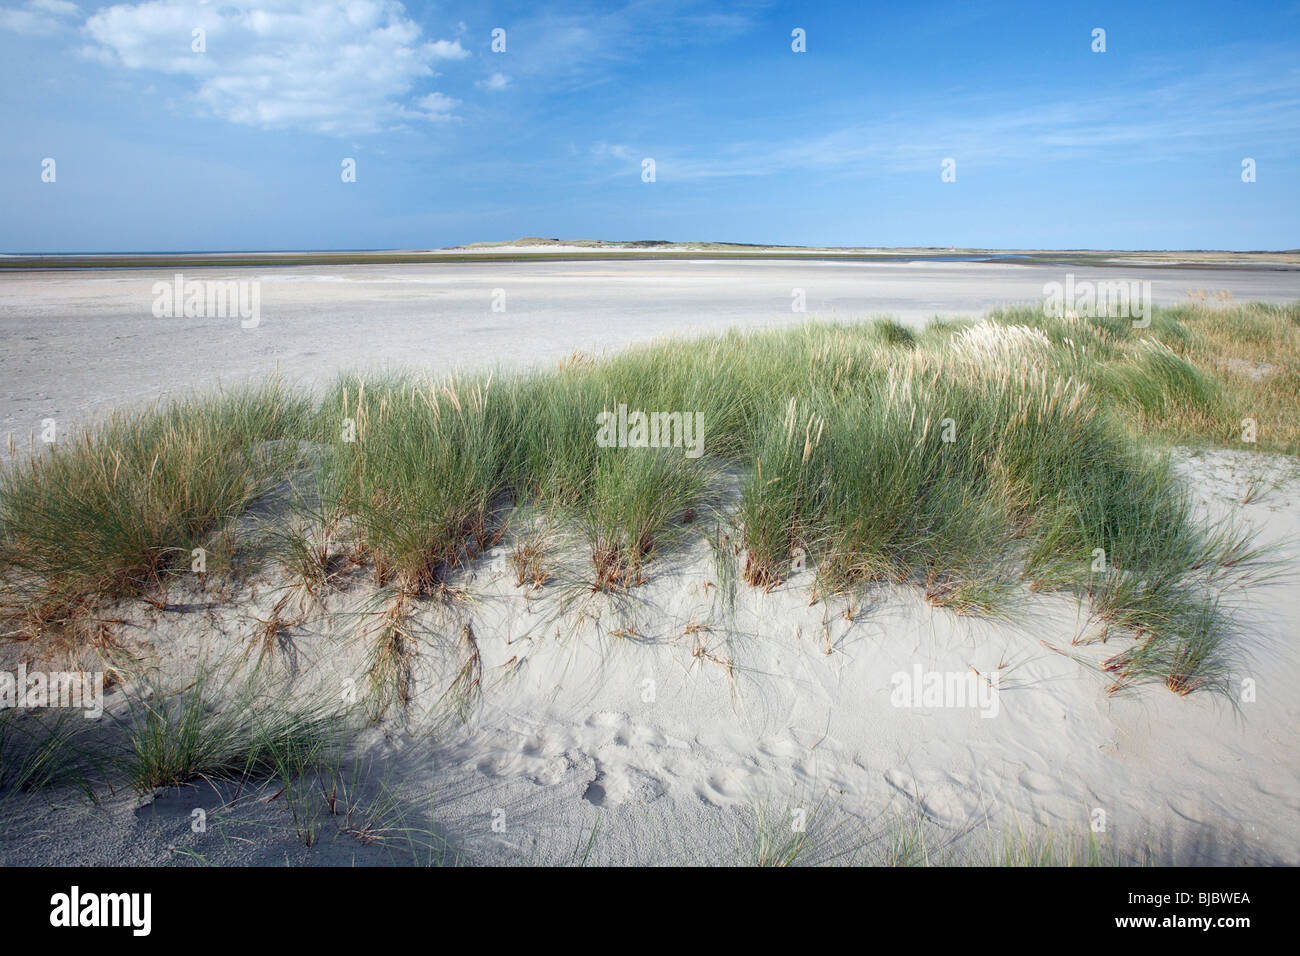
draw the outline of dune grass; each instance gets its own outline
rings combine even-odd
[[[1099,399],[1117,405],[1130,427],[1142,434],[1172,443],[1218,445],[1300,455],[1300,418],[1295,413],[1300,400],[1300,302],[1287,305],[1207,303],[1203,297],[1181,306],[1154,309],[1149,328],[1136,329],[1124,318],[1046,318],[1033,307],[994,311],[989,319],[1000,324],[1025,324],[1040,329],[1053,345],[1052,358],[1056,369],[1071,372],[1092,385]],[[1253,442],[1243,441],[1243,420],[1254,420],[1258,430]]]
[[[91,598],[144,595],[229,528],[235,517],[303,462],[295,438],[313,443],[317,493],[290,563],[317,589],[341,555],[368,567],[393,604],[377,637],[377,657],[386,661],[412,602],[442,594],[447,573],[496,543],[519,508],[546,514],[581,534],[591,558],[585,575],[592,590],[626,591],[714,505],[722,475],[742,476],[738,513],[718,516],[738,527],[747,583],[769,589],[786,579],[793,554],[807,554],[819,597],[885,581],[914,583],[932,603],[963,613],[999,613],[1023,588],[1070,591],[1086,601],[1102,623],[1137,639],[1107,662],[1116,688],[1155,678],[1179,693],[1224,686],[1232,626],[1217,597],[1225,580],[1248,572],[1260,558],[1235,530],[1202,525],[1164,450],[1175,441],[1294,453],[1300,448],[1300,307],[1191,305],[1157,310],[1146,330],[1119,319],[1046,318],[1035,308],[997,311],[980,323],[937,322],[916,331],[889,320],[661,341],[602,358],[576,354],[550,371],[433,380],[413,373],[343,376],[316,407],[279,386],[124,415],[6,473],[0,486],[0,578],[32,619]],[[620,407],[699,414],[705,426],[705,454],[693,459],[680,448],[600,447],[597,416]]]
[[[128,739],[120,767],[135,790],[147,794],[157,788],[182,785],[197,779],[275,779],[287,784],[309,767],[326,764],[341,745],[346,716],[336,708],[317,702],[289,704],[267,698],[255,682],[218,681],[205,670],[186,688],[170,688],[146,680],[138,694],[128,697],[128,711],[120,720]]]
[[[1057,829],[1039,824],[1027,825],[1014,816],[996,834],[990,826],[982,835],[976,826],[955,834],[944,832],[929,822],[917,807],[885,816],[883,828],[863,861],[853,861],[892,867],[925,867],[963,865],[989,867],[1114,867],[1171,865],[1173,861],[1149,843],[1120,844],[1090,828],[1082,829],[1071,827]]]
[[[262,387],[157,406],[144,412],[120,413],[0,473],[0,571],[5,579],[4,604],[22,614],[31,629],[76,623],[76,611],[88,602],[127,597],[156,596],[170,572],[193,567],[196,548],[211,552],[214,565],[227,550],[219,536],[233,518],[277,482],[296,457],[295,445],[310,412],[310,403],[273,382]]]
[[[336,498],[335,506],[347,515],[357,542],[374,565],[377,583],[383,586],[394,580],[408,593],[425,594],[433,587],[438,567],[458,564],[466,541],[473,539],[481,549],[489,538],[489,515],[502,485],[502,463],[509,434],[500,394],[486,382],[426,382],[397,376],[368,382],[352,376],[343,379],[327,398],[317,418],[322,437],[333,439],[323,466],[324,481]]]
[[[73,787],[93,799],[94,793],[91,781],[95,760],[85,742],[88,723],[80,713],[59,711],[50,716],[22,711],[0,710],[0,809],[14,795],[61,786]]]

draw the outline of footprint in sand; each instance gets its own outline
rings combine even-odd
[[[661,798],[667,792],[661,781],[649,774],[634,768],[624,768],[617,770],[600,770],[584,792],[583,798],[597,807],[617,806],[628,803],[645,804]]]
[[[729,768],[712,772],[703,784],[696,787],[696,794],[706,803],[719,808],[745,801],[748,797],[748,787],[753,775],[737,768]]]
[[[593,714],[585,722],[586,726],[592,728],[605,728],[616,727],[629,721],[629,716],[623,713],[610,711],[604,711]]]
[[[1021,785],[1030,791],[1037,794],[1045,794],[1053,792],[1058,789],[1056,781],[1046,775],[1026,769],[1021,772],[1018,778]]]
[[[484,758],[478,761],[474,768],[480,773],[489,777],[499,777],[512,775],[516,770],[517,759],[510,755],[498,755]]]
[[[923,814],[934,823],[945,828],[957,828],[967,823],[978,806],[978,801],[974,789],[956,778],[936,775],[927,775],[927,779],[919,780],[902,770],[895,768],[885,773],[886,781],[906,797],[915,801]]]
[[[762,754],[768,757],[787,760],[793,760],[806,755],[808,751],[793,740],[787,738],[781,739],[770,738],[759,742],[757,750]]]
[[[526,773],[526,778],[531,782],[540,786],[554,786],[562,781],[574,767],[572,760],[565,753],[537,763],[541,765],[536,767],[531,771]]]

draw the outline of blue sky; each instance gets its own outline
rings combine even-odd
[[[0,0],[0,252],[421,248],[532,235],[572,238],[704,240],[827,245],[1271,249],[1300,248],[1300,3],[825,3],[431,3],[376,0],[180,0],[103,4],[65,0]],[[341,182],[343,159],[356,159],[356,183]],[[806,53],[791,51],[794,28],[806,30]],[[492,30],[505,29],[506,52],[492,52]],[[42,160],[55,159],[55,183],[42,182]],[[643,159],[655,159],[656,182],[642,182]],[[1105,29],[1106,52],[1092,52],[1094,28]],[[1244,158],[1255,160],[1256,182],[1241,181]],[[197,27],[205,29],[205,52],[190,49]],[[955,161],[955,182],[940,178],[947,157]]]

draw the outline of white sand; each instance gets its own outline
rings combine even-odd
[[[261,322],[246,330],[233,318],[155,318],[151,312],[154,282],[172,282],[174,270],[1,273],[0,295],[0,437],[12,432],[22,448],[47,417],[74,428],[96,412],[221,383],[232,384],[279,370],[292,380],[318,384],[344,368],[402,363],[443,372],[459,367],[555,361],[577,349],[595,353],[671,333],[703,333],[727,328],[786,325],[814,318],[851,320],[888,314],[918,326],[937,314],[972,316],[1004,303],[1042,301],[1043,285],[1073,272],[1078,279],[1149,278],[1157,305],[1185,301],[1189,291],[1226,289],[1238,300],[1292,301],[1300,298],[1300,272],[1292,270],[1051,267],[958,262],[724,261],[695,261],[456,263],[190,270],[188,279],[260,281]],[[804,289],[807,313],[792,313],[792,290]],[[493,312],[493,295],[503,289],[505,312]]]
[[[809,605],[807,571],[768,595],[739,584],[734,615],[712,583],[723,581],[703,540],[649,568],[649,580],[620,605],[600,595],[561,609],[569,589],[555,581],[529,600],[514,586],[500,547],[452,579],[467,590],[467,601],[423,611],[409,735],[393,721],[359,736],[372,780],[383,779],[403,794],[413,817],[432,811],[439,832],[468,861],[507,863],[570,861],[597,828],[590,859],[604,863],[737,862],[751,853],[755,819],[767,815],[782,830],[800,808],[813,819],[808,861],[878,860],[890,821],[921,818],[933,852],[975,859],[1001,834],[1042,825],[1081,837],[1104,810],[1105,842],[1131,851],[1150,846],[1166,863],[1300,862],[1299,656],[1292,631],[1300,612],[1300,581],[1291,580],[1237,594],[1246,658],[1238,679],[1253,678],[1258,694],[1237,713],[1207,694],[1180,698],[1158,684],[1108,698],[1105,679],[1090,666],[1127,644],[1071,646],[1084,628],[1074,603],[1058,596],[1029,596],[1007,621],[975,620],[930,607],[912,588],[869,590],[846,619],[844,601]],[[177,860],[177,847],[215,862],[327,862],[409,860],[411,854],[331,834],[309,850],[296,840],[288,807],[268,797],[205,784],[140,801],[123,793],[92,809],[68,792],[8,815],[0,861],[164,862]],[[134,613],[142,626],[123,628],[128,648],[185,683],[197,662],[236,656],[278,595],[267,582],[233,608],[209,612]],[[332,601],[332,625],[319,616],[292,630],[294,676],[287,679],[289,657],[276,659],[285,694],[336,693],[349,677],[362,681],[372,587],[359,579]],[[1210,515],[1236,509],[1270,542],[1284,541],[1293,567],[1300,522],[1300,483],[1289,460],[1271,459],[1284,484],[1254,504],[1237,506],[1255,460],[1227,452],[1184,456],[1182,467]],[[963,706],[898,707],[891,703],[892,677],[918,666],[927,671],[1001,673],[995,716]],[[482,690],[466,724],[431,721],[447,707],[441,696],[462,665],[464,624],[471,626],[482,660]],[[211,813],[210,832],[194,835],[188,825],[194,806]],[[205,598],[181,593],[172,599],[197,609]]]
[[[591,858],[607,862],[734,862],[747,856],[756,813],[785,828],[791,809],[807,809],[815,822],[810,860],[879,859],[888,821],[921,814],[934,847],[965,859],[1005,830],[1041,824],[1082,835],[1104,810],[1107,840],[1129,851],[1150,843],[1166,862],[1300,862],[1299,652],[1300,580],[1236,593],[1245,659],[1235,687],[1253,679],[1257,698],[1234,709],[1206,694],[1181,699],[1158,685],[1111,698],[1093,665],[1125,645],[1071,645],[1086,627],[1077,606],[1060,596],[1030,596],[1004,621],[973,620],[932,608],[912,589],[870,591],[846,619],[844,602],[809,605],[807,572],[767,596],[739,584],[734,614],[720,597],[721,578],[709,547],[699,540],[656,564],[622,608],[601,597],[565,608],[566,585],[553,582],[530,601],[512,584],[502,549],[487,553],[457,579],[471,599],[448,609],[422,609],[412,737],[393,722],[358,735],[372,791],[386,780],[411,820],[432,811],[440,835],[471,860],[511,863],[571,860],[597,827]],[[263,283],[263,323],[250,331],[229,320],[158,320],[148,314],[155,272],[0,275],[0,428],[25,434],[48,415],[73,424],[123,403],[280,369],[309,383],[347,366],[400,362],[443,369],[495,360],[520,364],[619,346],[673,330],[788,323],[790,287],[807,288],[810,316],[973,314],[999,301],[1030,300],[1063,269],[963,264],[637,262],[501,264],[228,270],[204,278],[259,278]],[[286,799],[204,785],[143,800],[122,791],[91,807],[71,791],[0,807],[0,862],[176,863],[192,852],[219,863],[387,861],[411,855],[333,831],[309,850],[295,835]],[[267,580],[229,606],[204,609],[211,595],[175,593],[186,612],[126,611],[138,624],[121,628],[125,648],[185,683],[200,659],[232,661],[280,595]],[[297,670],[278,663],[283,695],[337,694],[347,680],[363,680],[373,587],[359,579],[332,603],[333,617],[313,616],[291,631]],[[1300,534],[1300,482],[1293,475],[1255,504],[1235,505],[1257,458],[1224,452],[1188,457],[1181,466],[1211,515],[1235,508],[1295,565]],[[970,707],[895,707],[890,679],[919,665],[928,672],[1002,674],[995,718]],[[1190,289],[1231,288],[1237,300],[1300,298],[1294,273],[1152,270],[1157,302],[1176,301]],[[467,724],[428,724],[463,661],[462,628],[469,623],[482,657],[482,691]],[[27,645],[2,644],[0,668],[34,654]],[[211,815],[208,833],[192,833],[190,812],[200,806]],[[489,311],[494,287],[508,289],[508,312]]]

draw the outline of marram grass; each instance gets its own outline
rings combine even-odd
[[[15,465],[0,473],[0,568],[5,586],[3,604],[23,611],[31,623],[68,620],[80,605],[92,599],[154,595],[172,570],[194,567],[196,548],[219,557],[219,533],[254,500],[269,490],[296,459],[296,439],[303,431],[311,405],[274,382],[261,387],[178,402],[140,412],[120,413]]]
[[[35,632],[102,600],[140,597],[188,568],[191,551],[229,540],[234,520],[280,481],[300,478],[311,446],[317,492],[288,522],[302,546],[281,549],[313,588],[324,587],[337,560],[363,564],[402,607],[444,592],[447,573],[499,541],[520,509],[582,536],[590,556],[585,578],[596,591],[634,588],[654,572],[651,563],[689,533],[726,521],[737,526],[749,585],[772,588],[789,574],[794,555],[806,555],[820,596],[886,581],[915,583],[932,603],[964,613],[997,613],[1025,588],[1076,593],[1103,623],[1136,639],[1107,663],[1116,688],[1156,679],[1178,692],[1222,688],[1231,659],[1230,623],[1218,600],[1226,578],[1247,573],[1260,559],[1238,531],[1204,526],[1166,455],[1174,442],[1284,452],[1300,451],[1300,307],[1191,305],[1154,311],[1149,329],[1119,319],[1049,318],[1033,308],[997,311],[980,323],[937,322],[915,331],[888,320],[657,341],[602,358],[577,353],[551,370],[435,380],[412,373],[342,376],[316,405],[279,385],[120,415],[60,447],[10,468],[0,480],[0,573],[7,606],[21,609],[19,627]],[[680,448],[604,448],[596,441],[600,416],[619,407],[694,413],[704,422],[704,455],[691,458]],[[716,514],[723,475],[741,476],[739,507]]]

